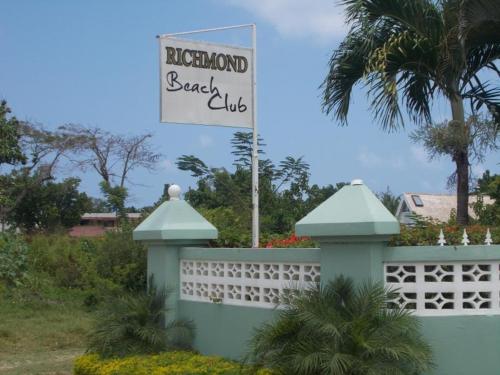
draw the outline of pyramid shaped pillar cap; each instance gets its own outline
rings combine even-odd
[[[133,232],[133,240],[203,240],[216,239],[218,235],[217,229],[192,207],[185,201],[180,199],[181,188],[177,185],[171,185],[168,190],[170,199],[163,203],[150,214]]]
[[[296,233],[300,236],[309,236],[318,238],[325,237],[334,237],[351,238],[355,236],[360,239],[364,236],[372,238],[378,236],[385,238],[391,235],[398,234],[400,230],[399,222],[387,209],[367,186],[363,184],[362,180],[357,179],[352,181],[350,185],[345,186],[296,223]]]

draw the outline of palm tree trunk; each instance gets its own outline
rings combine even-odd
[[[464,141],[462,149],[457,149],[453,156],[453,160],[456,165],[457,204],[457,223],[460,225],[467,225],[469,220],[468,214],[469,198],[469,170],[468,147],[468,141]],[[468,140],[468,129],[465,120],[463,101],[459,94],[455,94],[450,100],[453,121],[457,121],[462,125],[456,128],[463,130],[463,135],[465,140]]]

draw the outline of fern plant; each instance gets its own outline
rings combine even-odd
[[[419,334],[419,321],[407,311],[399,308],[387,309],[387,301],[395,297],[394,293],[377,284],[365,284],[356,288],[350,279],[340,277],[322,287],[289,293],[283,296],[284,309],[280,311],[277,320],[265,324],[257,331],[251,342],[250,360],[260,367],[267,367],[280,374],[321,375],[387,375],[391,374],[412,375],[428,371],[432,367],[431,350]]]
[[[165,306],[170,292],[164,289],[158,290],[150,281],[150,288],[146,291],[127,294],[112,298],[98,314],[95,327],[89,336],[88,352],[98,354],[103,357],[119,357],[138,354],[148,354],[180,349],[189,349],[194,335],[194,325],[191,321],[177,320],[169,321],[166,316],[170,310]]]

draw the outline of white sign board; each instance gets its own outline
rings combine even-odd
[[[253,60],[252,49],[180,39],[171,37],[160,37],[161,111],[161,122],[210,125],[253,128]]]

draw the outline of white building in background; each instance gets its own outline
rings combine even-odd
[[[411,216],[415,214],[423,217],[430,218],[443,222],[445,222],[449,220],[452,210],[456,210],[456,202],[457,198],[456,194],[439,194],[417,193],[403,193],[395,216],[396,216],[400,223],[410,225],[414,223],[414,219]],[[471,205],[477,201],[477,196],[471,195],[469,198],[469,216],[474,218],[475,215]],[[487,196],[483,196],[483,202],[488,205],[494,203],[494,200]]]

